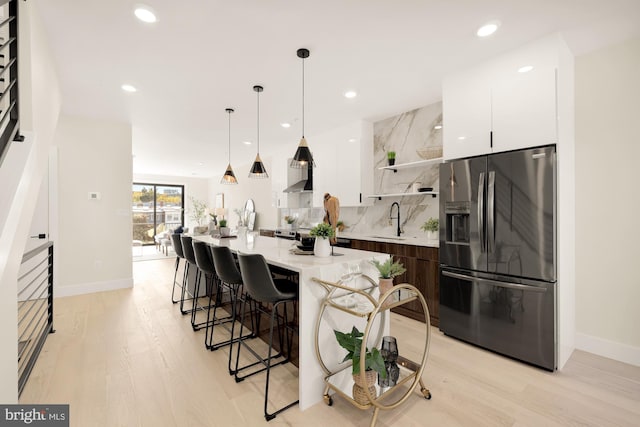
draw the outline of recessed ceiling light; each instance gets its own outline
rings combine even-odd
[[[347,98],[352,99],[350,98],[355,98],[357,96],[357,92],[351,90],[346,92],[345,91],[344,96]]]
[[[283,122],[285,123],[281,123],[281,127],[286,128],[290,128],[291,126],[291,124],[289,123]]]
[[[132,92],[137,92],[137,89],[133,86],[129,84],[124,84],[121,86],[122,90],[123,90],[127,92],[134,93]]]
[[[464,140],[467,138],[464,136],[460,136],[456,139],[460,140]]]
[[[153,11],[149,6],[143,5],[137,5],[134,11],[135,16],[140,20],[147,23],[153,23],[157,21],[157,17]]]
[[[199,166],[203,166],[205,164],[203,162],[199,162],[198,164]]]
[[[253,143],[250,141],[244,141],[242,142],[246,145],[250,145]]]
[[[499,25],[500,24],[496,22],[492,22],[484,25],[477,30],[477,36],[480,37],[486,37],[492,34],[498,29]]]
[[[434,128],[435,129],[437,130],[442,129],[442,125],[435,125]]]
[[[534,67],[530,65],[526,65],[528,66],[523,66],[518,69],[518,72],[521,73],[526,73],[532,70],[533,70]]]
[[[355,138],[351,138],[347,141],[351,143],[356,142],[356,139]]]

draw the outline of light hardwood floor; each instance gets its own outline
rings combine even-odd
[[[59,299],[55,301],[55,333],[50,335],[20,399],[21,403],[70,403],[72,426],[316,426],[369,426],[372,411],[361,411],[336,396],[332,408],[320,403],[303,412],[295,406],[267,424],[262,415],[263,375],[257,375],[238,385],[226,372],[227,350],[205,351],[203,341],[204,331],[193,332],[187,316],[181,316],[169,299],[174,263],[172,259],[134,263],[134,288]],[[380,412],[377,426],[640,426],[640,368],[576,350],[563,371],[551,373],[505,358],[446,337],[433,327],[430,353],[423,378],[434,397],[429,401],[413,395],[397,410]],[[297,392],[297,369],[288,366],[275,368],[274,399],[283,403]],[[393,315],[392,334],[407,339],[422,326],[409,319]]]

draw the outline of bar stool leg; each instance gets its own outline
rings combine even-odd
[[[179,302],[180,300],[175,298],[175,295],[176,285],[180,286],[181,289],[183,285],[177,283],[177,274],[179,269],[180,261],[180,257],[176,257],[175,271],[174,276],[172,294],[171,299],[172,297],[172,303],[174,304]]]

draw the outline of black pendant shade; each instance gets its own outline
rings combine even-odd
[[[222,184],[238,184],[238,182],[233,171],[232,167],[230,163],[230,155],[231,133],[231,129],[230,120],[231,114],[235,110],[228,108],[224,110],[228,113],[229,119],[229,137],[228,150],[229,162],[225,172],[220,182]]]
[[[297,56],[302,59],[302,137],[295,154],[290,163],[290,167],[295,168],[307,168],[309,164],[313,167],[315,167],[315,163],[312,155],[304,135],[304,95],[305,91],[304,78],[304,59],[309,57],[310,53],[308,49],[301,48],[297,50]]]
[[[268,174],[259,154],[259,120],[260,116],[259,103],[259,95],[263,90],[262,86],[257,85],[252,88],[257,94],[257,152],[255,160],[249,172],[249,178],[261,179],[268,178]]]
[[[238,183],[234,173],[232,169],[231,164],[228,164],[227,168],[222,178],[220,183],[223,184],[236,184]]]
[[[309,163],[315,168],[315,163],[304,136],[301,139],[298,147],[295,154],[290,163],[290,167],[297,168],[307,168]]]

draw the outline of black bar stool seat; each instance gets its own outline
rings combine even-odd
[[[294,325],[296,318],[296,304],[298,297],[298,286],[295,282],[285,279],[273,279],[268,264],[261,254],[238,254],[241,275],[244,288],[250,299],[255,301],[257,311],[270,317],[270,322],[268,348],[268,356],[264,358],[256,353],[244,340],[240,340],[236,357],[235,374],[236,383],[247,377],[266,370],[264,410],[265,419],[269,421],[283,411],[297,404],[298,399],[269,414],[268,410],[268,400],[270,373],[271,368],[288,362],[291,353],[292,335],[297,332]],[[259,360],[242,368],[238,368],[241,347],[245,347]],[[273,347],[274,329],[277,325],[280,350],[276,355],[272,354]],[[263,368],[242,376],[238,375],[243,369],[262,363]],[[294,322],[290,322],[287,313],[287,303],[294,305]],[[242,302],[242,310],[240,332],[241,337],[246,309],[246,302]],[[282,357],[277,363],[273,360]]]

